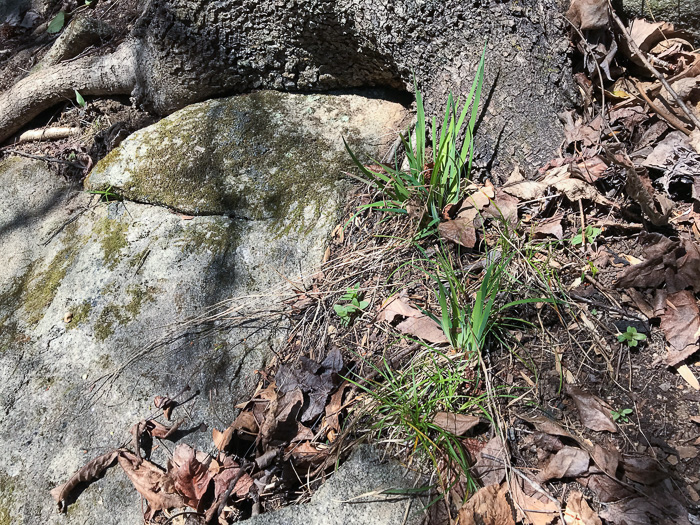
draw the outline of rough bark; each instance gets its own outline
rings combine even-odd
[[[566,55],[567,42],[559,0],[490,1],[436,0],[218,0],[165,0],[150,3],[136,25],[129,40],[119,48],[128,58],[103,58],[101,64],[111,64],[112,76],[91,75],[104,81],[101,87],[92,82],[90,93],[115,91],[114,77],[120,76],[120,93],[129,88],[136,100],[162,115],[208,97],[265,88],[295,91],[321,91],[378,85],[412,92],[413,73],[424,93],[429,112],[439,112],[449,90],[459,95],[468,92],[484,42],[488,39],[486,86],[483,99],[489,105],[481,124],[483,164],[491,161],[495,151],[526,163],[544,160],[556,147],[561,134],[555,113],[567,104],[571,90]],[[31,106],[33,115],[77,86],[73,72],[79,62],[56,66],[51,82],[60,87],[43,94],[32,76],[22,81],[24,90],[32,91],[29,98],[13,87],[0,101],[0,141],[28,120],[20,117],[24,108]],[[116,61],[128,71],[126,76],[112,70]],[[132,66],[137,79],[132,86],[124,78],[132,79]],[[8,107],[16,108],[12,116],[7,116]],[[35,97],[43,98],[42,105],[36,105]]]

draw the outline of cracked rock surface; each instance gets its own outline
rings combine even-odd
[[[308,276],[319,263],[349,186],[341,174],[351,166],[340,135],[366,155],[382,156],[408,116],[400,105],[375,98],[260,94],[206,102],[188,107],[128,138],[96,167],[86,186],[118,193],[126,199],[107,203],[52,174],[43,162],[11,157],[0,163],[0,242],[0,410],[0,523],[141,523],[139,495],[119,469],[110,469],[103,479],[87,487],[65,516],[57,514],[48,490],[61,483],[89,459],[130,441],[129,427],[152,412],[155,395],[175,395],[187,385],[201,394],[186,406],[182,441],[208,451],[211,446],[211,428],[231,422],[235,404],[245,399],[257,381],[255,370],[263,367],[285,334],[278,293],[287,281]],[[236,312],[215,322],[186,322],[220,309],[222,300]],[[154,452],[153,460],[164,465],[168,453],[162,447]]]

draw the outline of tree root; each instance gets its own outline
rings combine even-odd
[[[74,99],[74,90],[78,90],[83,95],[116,95],[131,94],[137,83],[137,51],[140,45],[134,40],[126,40],[110,55],[83,58],[66,64],[60,64],[37,72],[21,80],[5,92],[0,95],[0,143],[5,141],[26,124],[43,111],[64,100]]]

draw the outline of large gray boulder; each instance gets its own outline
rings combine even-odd
[[[279,301],[287,279],[300,281],[318,265],[348,188],[341,175],[351,164],[343,153],[342,134],[360,149],[375,156],[384,153],[404,124],[406,113],[399,104],[359,96],[323,97],[263,94],[211,101],[188,108],[132,136],[95,168],[87,187],[123,193],[128,199],[108,203],[53,175],[42,162],[11,157],[0,163],[0,238],[3,248],[0,258],[0,397],[3,413],[0,428],[0,523],[141,523],[139,496],[118,468],[87,489],[62,517],[47,492],[94,456],[130,441],[129,426],[152,413],[154,395],[175,395],[187,385],[201,393],[180,410],[187,443],[211,451],[211,427],[225,427],[233,418],[235,404],[246,399],[258,379],[254,371],[264,366],[283,338],[285,324]],[[164,465],[167,451],[161,446],[153,458]],[[215,320],[209,318],[227,307],[230,313]],[[206,432],[197,430],[202,422],[209,426]]]

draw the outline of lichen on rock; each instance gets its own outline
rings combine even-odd
[[[269,220],[269,227],[281,231],[300,230],[313,227],[313,218],[318,217],[350,163],[342,141],[343,137],[360,152],[385,150],[395,136],[390,132],[402,130],[406,119],[405,110],[398,104],[356,96],[294,95],[265,91],[249,95],[213,100],[190,106],[131,136],[97,165],[85,183],[92,190],[111,188],[130,200],[163,205],[183,213],[195,215],[223,215],[250,220]]]

